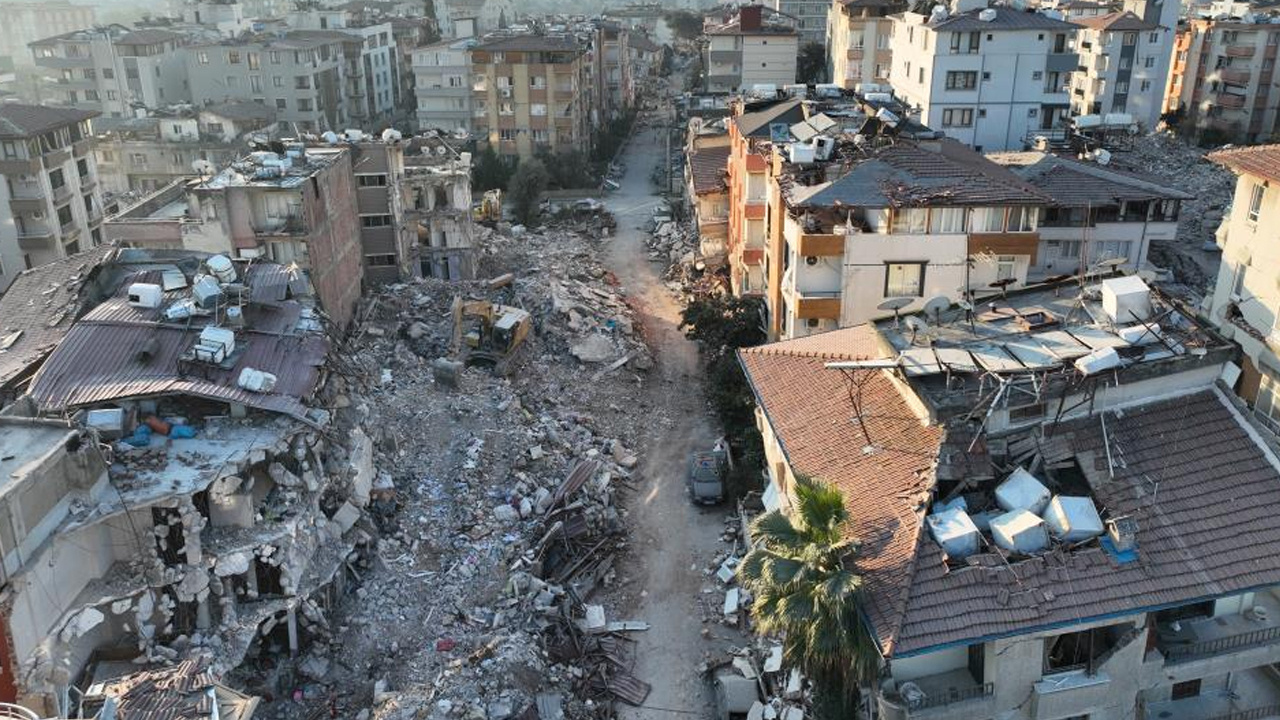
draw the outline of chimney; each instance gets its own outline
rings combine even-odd
[[[744,32],[757,32],[761,30],[762,24],[762,20],[763,6],[754,4],[742,6],[739,11],[739,19],[740,29]]]

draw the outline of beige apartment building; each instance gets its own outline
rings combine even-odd
[[[891,68],[893,24],[888,16],[904,10],[906,5],[898,0],[832,0],[827,25],[827,44],[830,81],[850,91],[865,83],[885,84],[889,82]]]
[[[472,77],[474,133],[477,139],[507,157],[529,158],[544,150],[554,153],[570,149],[589,149],[592,105],[589,69],[591,61],[585,50],[574,38],[567,36],[522,35],[502,38],[476,45],[469,53]]]
[[[704,27],[704,43],[705,91],[711,93],[746,92],[760,86],[780,88],[795,81],[799,38],[794,17],[760,5],[744,5],[726,17],[706,19]]]
[[[1280,45],[1280,24],[1272,24],[1270,16],[1259,15],[1246,18],[1209,19],[1198,18],[1179,26],[1165,102],[1166,113],[1182,109],[1184,115],[1178,127],[1187,135],[1217,142],[1255,143],[1268,141],[1275,131],[1280,102],[1280,92],[1273,88],[1277,50]]]

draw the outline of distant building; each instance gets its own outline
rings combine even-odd
[[[103,201],[93,149],[93,138],[90,120],[99,114],[95,111],[0,102],[0,173],[5,181],[0,184],[0,288],[6,287],[21,270],[48,263],[96,246],[102,241]]]
[[[10,2],[0,3],[0,56],[11,56],[17,63],[25,65],[29,63],[31,56],[28,44],[34,40],[60,35],[92,27],[96,24],[95,9],[93,5],[73,4],[64,0],[51,0],[47,2]]]
[[[309,274],[317,296],[337,326],[347,326],[360,294],[364,263],[361,228],[391,226],[392,220],[383,213],[367,216],[360,215],[352,151],[341,147],[304,148],[299,144],[288,144],[285,156],[253,154],[213,177],[176,182],[116,215],[106,224],[109,239],[141,248],[180,249],[225,254],[235,258],[263,258],[282,264],[295,263]]]
[[[160,29],[130,30],[118,24],[107,28],[82,30],[31,42],[30,48],[35,64],[45,71],[46,79],[41,92],[53,103],[98,111],[108,118],[133,117],[137,108],[153,108],[190,101],[191,97],[183,48],[187,38],[177,33]]]
[[[469,50],[473,93],[474,133],[479,142],[492,147],[502,156],[528,158],[543,150],[554,153],[570,149],[589,150],[591,141],[593,94],[589,71],[590,62],[585,49],[575,38],[563,36],[517,35],[482,42]]]
[[[421,130],[437,129],[447,132],[464,132],[469,134],[473,126],[473,81],[469,59],[469,49],[477,42],[471,38],[456,40],[445,40],[413,50],[413,76],[415,80],[416,112],[417,127]]]
[[[1076,45],[1079,56],[1079,68],[1071,77],[1072,115],[1128,114],[1145,131],[1155,130],[1163,110],[1163,89],[1167,86],[1169,67],[1173,51],[1178,3],[1171,0],[1163,3],[1147,2],[1126,3],[1125,10],[1102,15],[1071,19],[1083,28],[1078,35]]]
[[[832,0],[827,25],[827,45],[830,76],[829,80],[845,89],[853,90],[864,84],[888,84],[892,67],[892,49],[893,23],[888,17],[905,9],[906,4],[897,0]]]
[[[503,28],[516,21],[517,5],[513,0],[435,0],[434,8],[441,35],[446,38],[458,38],[484,35]]]
[[[726,16],[716,16],[705,20],[703,59],[706,92],[746,92],[758,85],[772,86],[777,89],[795,82],[799,41],[795,18],[760,5],[743,5]]]
[[[830,3],[825,0],[773,0],[772,5],[774,10],[791,16],[796,19],[796,29],[799,35],[799,40],[802,45],[810,43],[825,44],[827,37],[827,26]]]
[[[1070,113],[1068,82],[1079,61],[1072,45],[1078,26],[1038,13],[1003,6],[968,9],[963,1],[958,6],[961,12],[927,15],[910,11],[894,17],[892,88],[896,96],[919,113],[919,121],[981,151],[1020,149],[1036,131],[1060,127]]]
[[[1263,142],[1273,137],[1280,119],[1280,93],[1273,90],[1277,46],[1280,47],[1280,24],[1273,23],[1271,16],[1259,14],[1245,18],[1193,19],[1179,25],[1165,104],[1165,112],[1180,112],[1179,131],[1195,138],[1204,138],[1216,143],[1246,143]]]

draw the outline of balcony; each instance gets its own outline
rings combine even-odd
[[[18,181],[10,180],[9,185],[11,209],[15,212],[32,212],[44,210],[47,206],[47,195],[40,183],[28,181]]]
[[[90,138],[86,138],[73,142],[71,147],[73,156],[77,158],[85,157],[92,149],[93,145],[93,140]]]
[[[276,238],[289,237],[304,237],[309,234],[304,221],[300,216],[290,216],[281,218],[269,218],[263,226],[254,228],[255,235],[262,237]]]
[[[1046,675],[1033,686],[1031,717],[1035,720],[1046,720],[1089,713],[1089,709],[1105,704],[1111,681],[1109,676],[1101,672],[1091,674],[1085,669],[1074,669]]]
[[[837,291],[807,291],[797,290],[794,294],[795,315],[801,319],[820,319],[839,320],[841,312],[841,293]]]
[[[44,154],[42,157],[43,166],[47,169],[53,169],[61,166],[67,162],[71,157],[71,147],[65,147]]]
[[[1247,85],[1251,78],[1251,71],[1246,68],[1225,68],[1220,73],[1221,80],[1225,83],[1236,85]]]
[[[915,679],[910,681],[918,688],[922,697],[909,701],[896,692],[879,694],[878,699],[884,717],[927,718],[931,720],[959,720],[978,717],[987,717],[992,714],[994,685],[990,683],[977,683],[967,669],[959,669]],[[906,683],[898,683],[899,690]]]
[[[1277,686],[1277,671],[1268,667],[1260,667],[1234,674],[1230,681],[1230,690],[1202,690],[1199,695],[1180,699],[1146,703],[1139,717],[1143,720],[1273,720],[1280,717],[1280,690]]]
[[[1227,614],[1209,618],[1186,619],[1176,622],[1162,622],[1156,626],[1157,639],[1156,650],[1162,656],[1165,674],[1177,680],[1199,678],[1211,673],[1224,673],[1244,670],[1266,664],[1280,662],[1280,600],[1270,592],[1260,590],[1252,597],[1252,605],[1244,612]],[[1259,608],[1258,612],[1250,612],[1251,608]]]
[[[822,257],[827,256],[839,256],[844,254],[845,236],[834,234],[802,234],[797,245],[797,252],[801,257],[816,256]]]
[[[1215,95],[1217,104],[1224,108],[1233,109],[1240,109],[1244,108],[1246,101],[1246,96],[1220,92]]]
[[[1228,57],[1251,58],[1256,54],[1256,47],[1252,45],[1230,45],[1225,49],[1225,53]]]
[[[43,249],[53,237],[54,233],[51,227],[45,223],[30,221],[24,221],[18,230],[19,246],[24,250]]]
[[[864,56],[864,50],[861,46],[856,48],[850,48],[847,52],[847,60],[857,61],[862,60]]]

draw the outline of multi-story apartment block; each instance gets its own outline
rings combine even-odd
[[[795,28],[799,36],[800,44],[816,43],[821,44],[825,43],[827,38],[830,3],[825,0],[773,0],[772,6],[774,10],[795,18]]]
[[[233,37],[251,29],[251,20],[244,15],[244,5],[238,2],[228,2],[216,0],[187,0],[182,6],[182,19],[185,23],[213,28],[223,37]]]
[[[590,60],[584,48],[575,38],[566,36],[518,35],[481,42],[469,51],[473,96],[474,134],[478,140],[505,156],[529,158],[542,149],[553,153],[569,149],[589,149],[591,140],[593,93],[589,71]]]
[[[776,89],[795,82],[799,39],[795,25],[795,18],[761,5],[744,5],[735,9],[726,17],[718,15],[705,19],[703,49],[703,66],[705,70],[705,91],[714,93],[747,92],[758,86],[770,86]]]
[[[90,120],[99,114],[95,111],[0,102],[0,174],[5,179],[0,185],[0,214],[0,287],[6,287],[21,270],[51,262],[98,245],[102,238],[103,206],[93,149],[93,138]]]
[[[409,223],[417,228],[415,249],[417,262],[416,274],[450,280],[470,279],[475,275],[474,226],[471,209],[470,154],[457,152],[440,138],[419,138],[414,141],[411,152],[406,153],[404,187],[406,195],[406,210]]]
[[[1164,110],[1163,90],[1166,86],[1173,49],[1178,3],[1172,0],[1161,3],[1132,2],[1132,8],[1103,15],[1076,18],[1072,21],[1083,28],[1077,36],[1076,50],[1079,54],[1079,67],[1070,79],[1072,115],[1102,115],[1114,113],[1128,114],[1144,131],[1154,130]]]
[[[434,24],[430,18],[418,17],[410,18],[392,17],[387,20],[391,25],[395,48],[397,66],[396,79],[398,83],[396,121],[398,127],[412,124],[416,119],[418,104],[414,71],[414,52],[419,48],[426,46],[437,36]]]
[[[1270,16],[1260,14],[1237,18],[1208,19],[1196,18],[1179,25],[1169,87],[1165,97],[1166,112],[1180,112],[1179,129],[1188,135],[1216,142],[1252,143],[1270,139],[1276,130],[1280,96],[1273,88],[1277,51],[1280,46],[1280,24],[1274,24]]]
[[[345,64],[343,70],[343,91],[348,114],[352,123],[371,125],[389,121],[400,105],[400,54],[397,50],[395,33],[388,19],[369,19],[368,13],[348,11],[342,8],[319,8],[305,6],[289,16],[289,23],[295,37],[331,38],[342,41]]]
[[[297,142],[285,144],[285,153],[255,152],[214,176],[175,182],[114,216],[105,227],[108,239],[135,247],[194,250],[247,259],[262,258],[286,265],[292,263],[307,271],[327,314],[340,326],[347,326],[361,291],[364,263],[362,236],[363,228],[390,227],[393,221],[386,213],[365,217],[360,215],[353,161],[354,152],[342,147],[308,148]]]
[[[729,204],[726,176],[731,147],[728,133],[717,127],[708,125],[700,118],[690,118],[689,135],[685,148],[686,157],[685,174],[686,198],[698,233],[699,255],[708,265],[717,266],[723,263],[727,247]]]
[[[275,135],[275,112],[269,107],[255,102],[241,101],[208,106],[199,111],[165,112],[143,118],[119,121],[98,134],[95,150],[99,177],[103,190],[110,193],[152,193],[177,180],[189,177],[199,169],[223,168],[248,150],[246,134],[254,133],[264,140]]]
[[[414,90],[417,101],[417,127],[421,130],[436,129],[448,132],[471,132],[473,118],[472,103],[474,94],[469,59],[469,50],[476,42],[471,37],[458,40],[446,40],[413,50],[413,76],[416,84]]]
[[[137,108],[154,108],[191,100],[183,46],[187,40],[180,34],[160,29],[131,30],[114,24],[108,28],[81,30],[36,41],[29,46],[36,65],[44,70],[46,77],[40,94],[50,102],[97,111],[110,118],[133,117]]]
[[[1280,248],[1276,247],[1274,230],[1280,222],[1280,144],[1217,151],[1208,157],[1232,170],[1239,176],[1229,212],[1218,232],[1218,242],[1224,253],[1208,308],[1209,316],[1223,334],[1237,343],[1242,350],[1242,372],[1236,388],[1239,395],[1252,406],[1255,414],[1273,433],[1280,434],[1280,323],[1277,313],[1280,306],[1280,286],[1276,281],[1276,271],[1280,266]]]
[[[881,660],[873,688],[877,717],[895,720],[1273,718],[1280,700],[1273,664],[1280,660],[1280,495],[1280,462],[1266,433],[1221,386],[1220,377],[1233,375],[1234,345],[1134,276],[1099,278],[1099,295],[1074,283],[984,299],[973,307],[934,305],[933,311],[743,350],[739,357],[756,400],[767,462],[764,507],[794,514],[801,475],[839,491],[849,519],[848,535],[863,541],[851,557],[861,578],[858,627]],[[1125,358],[1099,373],[1096,356]],[[1160,343],[1143,335],[1159,323]]]
[[[831,82],[853,91],[863,84],[888,84],[892,67],[893,22],[888,17],[905,9],[906,4],[897,0],[832,0],[827,23],[828,68]]]
[[[351,154],[357,209],[360,225],[360,239],[365,282],[376,285],[406,280],[419,276],[413,252],[418,247],[418,229],[406,206],[406,169],[405,144],[398,142],[365,141],[345,145]]]
[[[436,0],[434,4],[435,16],[442,36],[447,38],[478,37],[505,28],[517,19],[517,8],[513,0]]]
[[[616,118],[632,106],[635,100],[629,48],[630,34],[619,23],[601,20],[597,22],[592,44],[592,78],[595,83],[594,95],[597,100],[595,109],[595,124]]]
[[[275,109],[279,121],[291,124],[298,131],[315,132],[346,129],[350,119],[347,102],[345,74],[348,66],[344,48],[351,37],[337,31],[303,31],[286,32],[281,36],[231,40],[220,43],[190,46],[186,55],[193,99],[197,105],[216,104],[234,100],[261,101]]]
[[[1078,62],[1072,42],[1079,27],[1039,13],[1004,7],[966,9],[962,2],[956,12],[937,11],[928,16],[911,11],[894,16],[891,82],[895,96],[919,112],[919,121],[981,151],[1020,149],[1036,131],[1059,127],[1069,114],[1068,81]]]
[[[66,34],[79,30],[92,27],[96,24],[94,5],[73,4],[65,0],[52,0],[48,2],[12,2],[0,3],[0,56],[12,57],[18,64],[27,64],[31,56],[28,45],[32,40]]]

